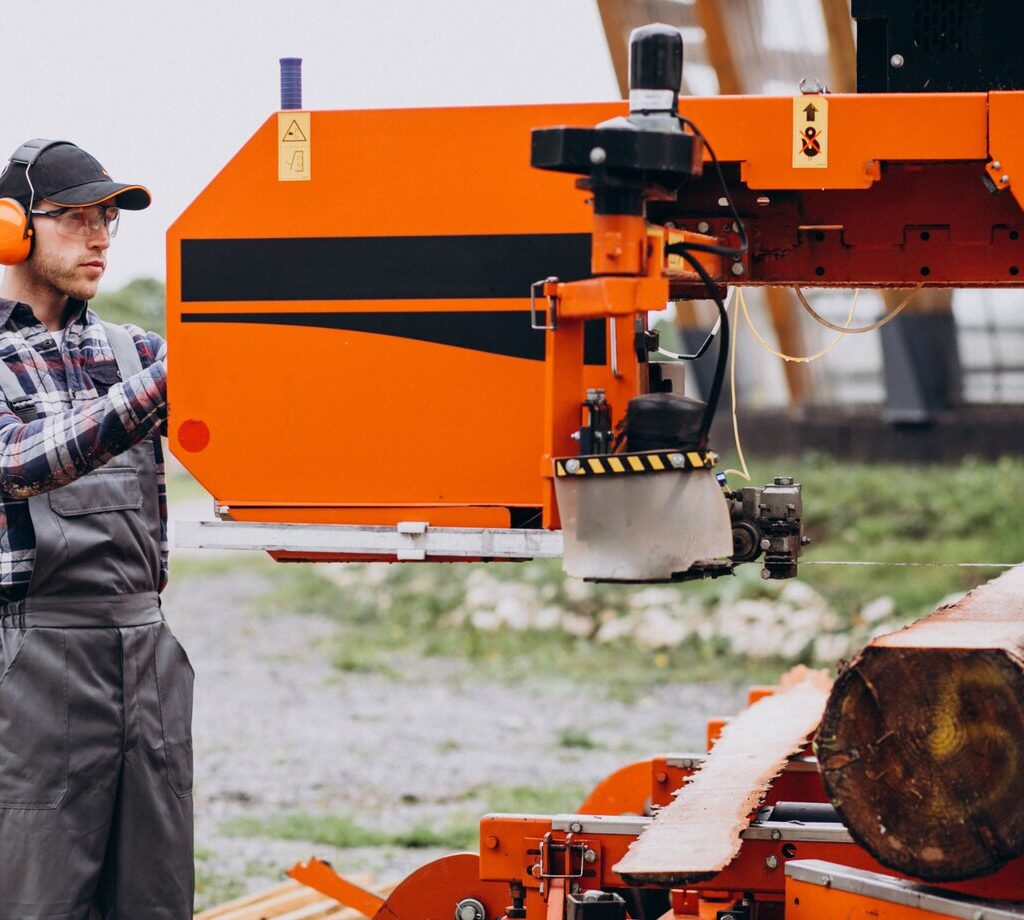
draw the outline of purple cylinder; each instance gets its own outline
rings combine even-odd
[[[281,110],[297,110],[302,108],[302,80],[301,71],[302,59],[293,57],[280,58],[280,82]]]

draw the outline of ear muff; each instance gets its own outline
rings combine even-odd
[[[30,253],[32,241],[32,230],[28,225],[28,217],[25,210],[19,202],[10,198],[0,198],[0,265],[15,265],[25,261]]]
[[[17,200],[9,198],[0,198],[0,265],[15,265],[25,261],[31,252],[33,240],[33,233],[30,216]],[[31,168],[36,159],[49,148],[63,144],[72,144],[67,141],[37,138],[24,143],[10,158],[7,169],[19,165],[25,166],[26,175],[32,194],[29,210],[34,206],[35,190],[31,184]]]

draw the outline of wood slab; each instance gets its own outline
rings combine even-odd
[[[675,885],[710,878],[728,865],[740,850],[740,832],[750,824],[750,816],[760,806],[771,783],[790,757],[800,752],[821,719],[831,685],[829,675],[800,666],[783,675],[778,692],[764,698],[728,722],[701,769],[676,792],[674,802],[663,808],[613,869],[629,883]]]

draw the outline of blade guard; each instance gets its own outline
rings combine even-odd
[[[596,581],[661,582],[675,580],[697,562],[728,559],[733,549],[729,508],[711,467],[717,458],[710,451],[640,453],[556,459],[555,464],[555,488],[564,537],[563,568],[570,576]]]

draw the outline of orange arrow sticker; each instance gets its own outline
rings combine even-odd
[[[825,168],[828,164],[828,98],[822,94],[796,96],[793,101],[792,162],[793,168]]]

